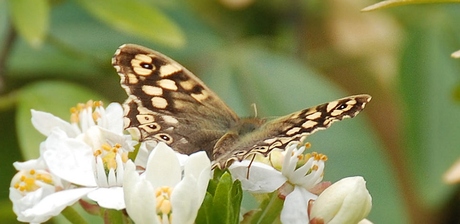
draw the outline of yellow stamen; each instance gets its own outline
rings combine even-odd
[[[98,121],[96,120],[99,119],[101,117],[99,113],[95,111],[92,113],[92,118],[94,121]]]
[[[121,158],[124,164],[125,163],[129,160],[128,152],[127,154],[127,152],[123,152],[121,156]]]
[[[104,167],[107,169],[105,170],[115,169],[117,168],[116,155],[116,154],[112,152],[108,152],[110,153],[105,154],[102,159],[104,164]]]
[[[155,195],[157,204],[156,205],[156,212],[160,219],[163,219],[161,218],[167,216],[170,222],[172,218],[172,206],[170,201],[170,197],[172,192],[172,188],[167,186],[163,186],[165,187],[160,187],[155,190]]]
[[[71,112],[70,121],[73,123],[78,123],[80,115],[80,113],[84,110],[89,109],[93,110],[93,108],[102,106],[103,105],[102,101],[96,101],[90,100],[85,103],[79,103],[74,107],[70,108],[70,114]],[[101,116],[99,112],[94,111],[92,114],[92,119],[95,121],[97,121]]]
[[[49,175],[41,174],[37,174],[37,180],[38,180],[42,181],[48,184],[52,184],[52,177]]]
[[[41,188],[41,184],[39,183],[43,183],[53,185],[53,181],[51,175],[45,171],[41,171],[37,172],[36,170],[32,169],[30,170],[23,170],[18,172],[13,178],[13,180],[11,184],[12,187],[18,190],[24,194],[28,192],[32,192],[37,190],[37,189]]]
[[[101,101],[94,101],[94,106],[97,107],[103,106],[103,102]]]
[[[317,171],[319,167],[317,165],[313,165],[311,168],[312,171]]]
[[[102,149],[106,151],[111,151],[112,148],[109,144],[105,143],[102,145]]]
[[[102,154],[102,151],[101,150],[97,150],[92,154],[96,157]]]

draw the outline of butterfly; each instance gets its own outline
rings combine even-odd
[[[267,156],[274,148],[283,149],[290,144],[300,143],[309,135],[318,130],[328,128],[333,122],[356,116],[370,100],[371,96],[364,94],[351,96],[303,110],[269,121],[258,118],[240,118],[210,89],[196,76],[178,63],[159,52],[135,44],[125,44],[119,47],[112,59],[112,63],[121,78],[120,82],[129,97],[124,103],[124,127],[141,141],[157,141],[164,142],[177,151],[183,154],[191,154],[198,151],[205,151],[213,163],[213,168],[225,169],[235,161],[240,161],[253,154],[260,154]]]

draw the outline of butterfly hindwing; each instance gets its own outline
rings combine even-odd
[[[265,123],[255,130],[250,135],[241,136],[238,142],[233,145],[231,149],[223,149],[215,148],[214,153],[217,167],[223,168],[227,167],[233,161],[238,160],[240,161],[252,154],[257,153],[267,156],[274,148],[283,149],[290,144],[295,144],[303,142],[306,137],[319,130],[328,128],[333,122],[341,120],[345,118],[351,118],[357,115],[371,99],[370,95],[363,94],[347,97],[306,109],[269,121]]]

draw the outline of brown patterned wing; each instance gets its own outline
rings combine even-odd
[[[265,123],[255,130],[243,136],[239,136],[238,141],[235,141],[230,144],[222,143],[220,145],[231,145],[231,147],[215,148],[213,153],[215,161],[214,166],[223,169],[227,168],[233,161],[240,161],[252,154],[257,153],[267,156],[274,148],[284,149],[290,144],[294,144],[302,142],[309,135],[319,130],[326,129],[333,123],[341,120],[345,118],[351,118],[355,116],[364,109],[365,105],[371,100],[371,96],[363,94],[347,97],[296,112]]]
[[[210,155],[217,140],[239,121],[237,115],[213,92],[198,78],[178,63],[160,53],[141,46],[130,44],[124,44],[117,50],[112,60],[113,65],[121,77],[120,83],[129,96],[124,105],[125,128],[139,137],[140,141],[152,140],[165,142],[179,152],[187,154],[202,150],[206,151]]]

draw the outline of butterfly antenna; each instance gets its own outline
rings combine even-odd
[[[248,180],[249,178],[249,174],[250,168],[254,160],[256,155],[254,153],[250,163],[249,164],[247,168],[247,176],[246,176]]]
[[[257,107],[256,103],[252,103],[251,106],[253,107],[254,113],[254,117],[258,117],[258,114]]]

